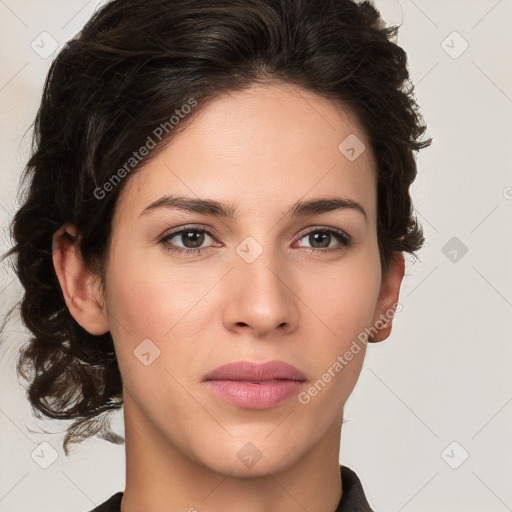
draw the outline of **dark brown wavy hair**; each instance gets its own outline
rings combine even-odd
[[[347,108],[356,115],[372,147],[378,167],[378,240],[382,270],[387,272],[393,251],[404,251],[414,255],[424,241],[421,227],[414,216],[409,188],[418,173],[413,153],[431,144],[431,139],[422,140],[425,129],[414,97],[405,51],[396,44],[397,26],[386,27],[372,3],[347,0],[111,0],[96,12],[81,31],[65,45],[50,66],[35,123],[32,151],[20,183],[26,184],[21,205],[11,224],[12,247],[2,258],[13,256],[12,264],[25,292],[20,302],[21,318],[33,335],[21,351],[16,370],[28,381],[27,394],[36,416],[75,420],[67,430],[63,445],[67,455],[69,445],[95,435],[116,443],[124,441],[110,429],[107,413],[123,406],[122,382],[110,332],[96,337],[80,327],[67,309],[52,261],[52,236],[66,221],[75,225],[81,237],[78,244],[83,261],[102,277],[116,201],[129,176],[101,196],[97,193],[148,139],[151,134],[192,99],[198,103],[190,119],[218,95],[263,83],[286,83],[308,90]],[[170,128],[142,163],[148,163],[178,131]],[[132,175],[140,168],[141,164],[133,166]],[[185,129],[186,121],[175,128]]]

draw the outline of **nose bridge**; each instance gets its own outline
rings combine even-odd
[[[261,333],[275,328],[283,324],[290,326],[295,323],[297,314],[296,306],[291,289],[290,276],[286,269],[286,261],[276,248],[269,242],[264,245],[252,237],[248,237],[237,246],[233,263],[234,267],[230,277],[229,305],[227,308],[228,322],[237,325],[246,324]]]
[[[274,246],[269,242],[264,245],[260,243],[252,237],[248,237],[237,247],[236,252],[238,256],[235,266],[235,270],[250,289],[246,291],[254,297],[263,295],[262,299],[271,300],[275,300],[281,298],[285,295],[283,279],[286,275],[285,266],[282,256]]]

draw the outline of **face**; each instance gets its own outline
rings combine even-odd
[[[381,274],[376,226],[376,169],[369,143],[355,118],[338,106],[310,92],[284,85],[266,85],[219,97],[208,105],[156,158],[128,178],[117,204],[106,275],[107,305],[104,314],[113,338],[124,383],[125,417],[145,438],[158,439],[162,450],[177,451],[198,464],[224,474],[257,475],[284,469],[317,445],[339,441],[343,407],[359,376],[366,348],[360,341],[356,351],[353,343],[396,300],[401,277],[388,280]],[[253,377],[244,382],[206,381],[206,377],[223,364],[238,362],[260,363],[280,361],[297,368],[295,380],[270,381]],[[339,143],[355,135],[367,148],[356,158]],[[187,208],[185,202],[164,201],[164,197],[215,201],[215,207]],[[297,205],[328,199],[315,207],[292,209]],[[260,459],[252,465],[244,463],[246,454]],[[283,371],[278,365],[267,376]],[[350,362],[342,355],[351,350]]]

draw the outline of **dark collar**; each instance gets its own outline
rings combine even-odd
[[[367,500],[363,490],[361,482],[355,472],[345,466],[340,466],[340,471],[342,483],[342,497],[335,512],[373,512]]]

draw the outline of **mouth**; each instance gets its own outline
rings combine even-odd
[[[227,402],[238,407],[248,409],[267,409],[279,405],[298,393],[304,387],[307,380],[304,374],[294,366],[284,362],[275,360],[264,363],[255,363],[247,361],[242,361],[230,363],[217,368],[203,377],[203,382],[213,394]]]

